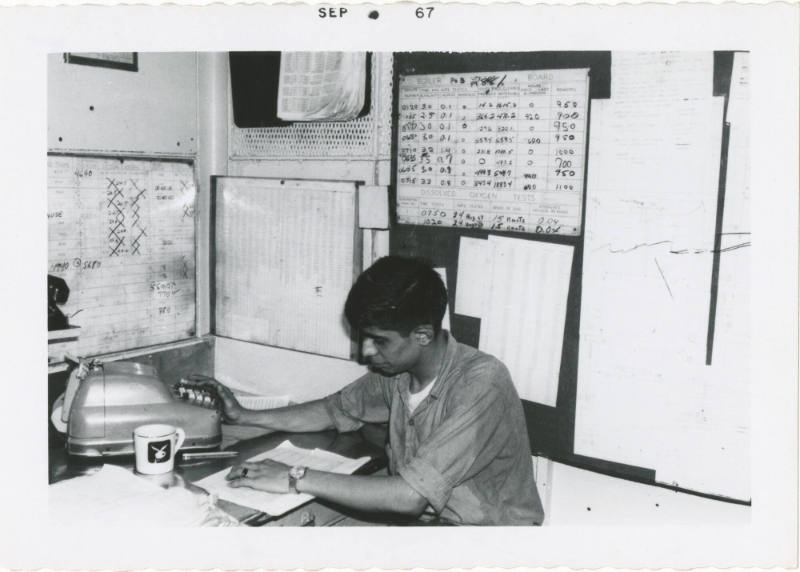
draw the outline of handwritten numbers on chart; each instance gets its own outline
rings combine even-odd
[[[547,234],[580,234],[588,88],[588,69],[561,70],[401,75],[399,85],[398,182],[397,211],[399,223]]]

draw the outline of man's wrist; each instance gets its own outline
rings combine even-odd
[[[289,491],[298,494],[301,492],[298,487],[308,472],[308,468],[304,466],[292,466],[288,472],[288,481]]]

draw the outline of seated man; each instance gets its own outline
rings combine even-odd
[[[335,428],[341,432],[358,430],[365,422],[389,423],[389,476],[359,476],[335,474],[284,465],[270,460],[235,466],[228,476],[231,486],[245,486],[276,493],[304,492],[357,510],[395,513],[410,519],[434,513],[440,522],[462,524],[513,525],[541,524],[544,514],[532,473],[532,461],[522,407],[506,367],[498,359],[458,342],[440,327],[448,297],[439,275],[429,266],[415,260],[392,256],[381,259],[358,277],[347,298],[344,312],[351,326],[359,332],[362,355],[371,371],[328,398],[260,412],[241,408],[228,388],[212,381],[223,403],[223,412],[228,422],[284,431],[315,431]]]

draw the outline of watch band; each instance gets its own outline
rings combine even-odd
[[[302,466],[294,466],[289,469],[288,475],[289,487],[290,491],[296,494],[300,494],[297,488],[297,481],[301,479],[305,476],[308,467]]]

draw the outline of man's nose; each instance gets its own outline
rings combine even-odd
[[[373,341],[367,337],[362,340],[362,356],[366,358],[373,356],[377,354],[377,350]]]

